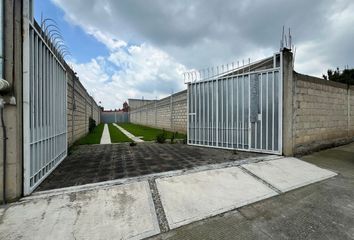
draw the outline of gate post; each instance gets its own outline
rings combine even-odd
[[[23,64],[22,68],[23,72],[22,78],[23,84],[22,88],[23,94],[23,107],[23,129],[22,127],[23,133],[23,186],[22,193],[25,195],[30,193],[30,157],[31,153],[30,148],[30,143],[31,141],[30,134],[30,86],[30,30],[29,25],[33,18],[32,6],[29,1],[23,1],[22,11],[23,31],[23,43],[22,48],[23,60]],[[18,197],[22,194],[16,193],[17,197]],[[7,199],[3,199],[4,201]]]
[[[283,131],[282,138],[282,151],[285,156],[292,156],[294,153],[294,134],[293,130],[294,112],[295,108],[294,107],[294,94],[295,88],[294,86],[295,82],[293,76],[293,56],[292,52],[284,48],[281,53],[282,63],[282,68],[283,90],[283,112],[282,127]]]

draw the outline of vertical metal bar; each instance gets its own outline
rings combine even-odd
[[[187,86],[187,144],[191,143],[190,142],[190,128],[189,130],[190,126],[190,105],[189,107],[190,101],[190,83],[188,83]],[[157,108],[156,101],[155,102],[155,127],[156,125],[157,116],[156,112]]]
[[[26,195],[30,193],[31,183],[31,168],[30,170],[31,162],[31,139],[31,131],[33,131],[33,124],[31,130],[30,121],[30,117],[32,117],[31,110],[31,91],[32,91],[30,83],[31,76],[30,73],[32,73],[33,78],[33,60],[34,54],[32,44],[33,46],[34,39],[32,34],[30,34],[31,30],[29,23],[29,18],[31,14],[30,9],[29,2],[24,0],[23,5],[23,27],[22,25],[23,33],[23,43],[22,47],[23,53],[23,113],[23,151],[24,163],[23,165],[24,169],[23,173],[24,183],[24,194]],[[32,57],[31,54],[31,50],[32,52]]]
[[[266,145],[265,149],[268,150],[268,128],[269,122],[268,118],[269,116],[268,112],[269,112],[268,104],[269,98],[268,87],[269,81],[268,83],[269,79],[269,75],[267,71],[266,76]]]
[[[204,82],[202,82],[203,90],[203,145],[206,145],[206,125],[205,127],[206,119],[206,104],[205,106],[206,98],[206,83]]]
[[[225,79],[225,82],[227,86],[226,87],[226,147],[230,147],[229,144],[229,116],[228,112],[229,108],[229,78]]]
[[[54,110],[53,95],[54,92],[53,87],[53,62],[54,60],[52,54],[50,54],[50,74],[49,78],[50,90],[50,97],[49,101],[50,105],[49,111],[50,119],[50,135],[51,137],[49,142],[50,144],[50,153],[49,166],[51,169],[51,162],[54,154],[53,153],[53,134],[54,136],[53,129],[53,108]]]
[[[211,83],[212,83],[212,87],[211,90],[212,94],[211,111],[211,115],[212,113],[211,118],[211,143],[213,146],[215,141],[214,126],[214,120],[215,122],[214,115],[214,107],[215,91],[215,85],[214,78]]]
[[[35,131],[34,129],[35,135],[35,141],[39,140],[38,139],[38,120],[39,116],[38,114],[39,102],[38,95],[39,95],[38,91],[39,81],[38,66],[39,66],[38,62],[39,54],[38,56],[39,50],[39,39],[36,33],[35,44],[36,45],[35,52],[35,75],[36,73],[35,80],[35,86],[34,84],[35,90],[35,102],[34,104],[36,112],[35,113]],[[34,160],[34,163],[36,163],[36,160]]]
[[[275,138],[274,134],[275,130],[274,131],[275,125],[274,121],[275,119],[275,110],[274,112],[275,99],[274,90],[275,86],[274,82],[275,84],[275,74],[273,70],[272,75],[272,151],[274,151],[274,138]]]
[[[236,131],[236,139],[237,145],[236,147],[238,150],[239,146],[239,134],[240,136],[239,131],[239,109],[240,105],[239,100],[239,77],[236,77],[236,88],[237,98],[236,96],[237,102],[236,107],[237,112]]]
[[[244,94],[245,90],[245,86],[244,81],[245,81],[245,77],[243,74],[241,83],[242,85],[241,84],[242,94],[242,127],[241,125],[242,129],[242,148],[245,149],[245,100],[244,102],[245,98]]]
[[[260,126],[261,124],[260,129],[260,149],[264,148],[263,147],[263,102],[262,104],[263,100],[263,75],[261,72],[260,77],[261,77],[260,80],[260,85],[259,83],[260,89],[260,111],[261,115]]]
[[[258,143],[257,145],[258,142],[257,140],[258,138],[258,134],[257,130],[258,128],[258,118],[257,116],[257,121],[255,123],[255,140],[254,138],[255,144],[255,149],[259,148],[258,147]]]
[[[231,80],[232,81],[231,84],[231,147],[234,148],[234,105],[235,107],[234,100],[234,77],[232,77]]]
[[[251,117],[251,92],[250,83],[251,79],[251,75],[249,72],[248,77],[248,149],[251,149],[252,128]]]
[[[224,137],[224,129],[225,131],[224,122],[224,97],[223,99],[224,91],[224,79],[221,79],[220,84],[221,89],[220,93],[221,107],[221,114],[220,129],[220,133],[221,146],[223,147],[225,142]]]
[[[30,63],[29,67],[31,71],[31,76],[28,77],[31,79],[29,87],[30,89],[29,95],[30,101],[28,104],[29,108],[29,116],[31,119],[30,133],[26,133],[31,135],[31,136],[29,144],[34,141],[35,137],[34,135],[35,121],[34,117],[35,115],[34,102],[35,97],[34,93],[35,85],[35,65],[34,67],[35,61],[35,34],[33,30],[28,26],[27,27],[30,31],[30,36],[31,44],[29,47],[31,52],[29,60],[27,55],[22,58],[26,58]],[[28,86],[22,86],[24,90],[23,91],[25,96],[25,91],[27,94],[27,90],[24,88]],[[27,64],[25,60],[22,61],[24,61],[23,66],[24,64],[24,71],[28,66],[25,67],[26,63]],[[24,116],[23,119],[27,118],[26,117],[24,112]],[[26,55],[25,52],[24,55]]]
[[[202,140],[201,133],[202,128],[201,124],[202,126],[201,115],[201,99],[202,101],[201,94],[201,84],[203,83],[199,82],[198,86],[198,90],[199,94],[198,95],[198,133],[199,131],[198,138],[198,142],[200,145]]]
[[[57,97],[57,91],[55,91],[54,94],[54,104],[55,102],[54,111],[54,132],[56,136],[57,134],[58,118],[57,113],[57,109],[56,104],[58,104]],[[54,82],[55,89],[57,89],[57,79],[58,65],[56,61],[55,60],[55,65],[54,80],[53,78]],[[54,137],[54,156],[56,159],[57,154],[58,154],[57,147],[57,137]],[[53,159],[55,165],[55,159]]]
[[[67,135],[67,121],[68,123],[67,114],[68,105],[67,100],[67,74],[65,71],[65,77],[64,88],[65,104],[64,109],[65,119],[64,117],[65,121],[65,155],[67,155],[68,146]],[[92,116],[93,118],[93,113]]]
[[[216,146],[219,146],[219,108],[218,110],[219,104],[219,80],[217,77],[216,82],[216,107],[215,105],[216,109],[216,121],[215,130],[216,140],[215,138],[216,142]]]
[[[45,87],[45,51],[46,47],[42,41],[42,67],[41,65],[42,73],[42,83],[41,90],[40,92],[42,101],[41,102],[41,110],[40,108],[41,114],[41,120],[42,124],[41,127],[42,131],[42,135],[41,140],[42,138],[41,145],[41,157],[42,159],[40,167],[42,170],[40,173],[40,178],[42,178],[44,174],[44,172],[42,168],[45,164],[46,159],[45,158],[45,140],[46,136],[45,121],[45,109],[44,111],[45,105],[45,95],[44,91]]]
[[[210,145],[210,118],[209,114],[210,110],[209,112],[210,104],[210,81],[209,81],[205,84],[207,84],[207,105],[206,103],[207,110],[206,108],[207,112],[207,122],[206,120],[207,126],[207,145]]]
[[[199,83],[200,87],[199,85],[200,96],[200,100],[199,104],[200,108],[199,111],[200,109],[200,144],[204,145],[203,139],[204,141],[203,127],[204,117],[203,119],[203,114],[204,108],[203,110],[204,93],[203,94],[204,83],[202,82]]]
[[[44,170],[45,174],[48,170],[47,164],[48,160],[48,143],[47,145],[48,139],[48,88],[48,51],[45,47],[45,80],[44,82],[45,86],[44,90],[45,98],[44,104],[45,108],[44,112],[45,118],[45,143],[44,141],[45,147],[45,159],[44,157],[45,166],[46,166]]]
[[[195,83],[191,84],[191,85],[193,88],[194,93],[194,97],[193,104],[194,104],[193,115],[192,114],[193,118],[193,144],[196,144],[197,143],[196,139],[197,133],[197,124],[196,122],[197,118],[196,116],[197,112],[196,114],[197,108],[197,89]]]
[[[43,71],[43,60],[42,56],[43,45],[41,40],[39,40],[39,67],[38,65],[39,71],[39,75],[38,94],[39,101],[38,112],[39,115],[38,120],[39,125],[38,129],[39,133],[39,139],[37,140],[41,140],[43,137],[43,128],[42,117],[43,113],[42,108],[42,101],[43,95],[42,96]],[[38,142],[39,150],[38,162],[36,172],[41,168],[43,158],[42,157],[42,143],[40,142]]]

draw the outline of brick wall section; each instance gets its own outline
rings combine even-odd
[[[146,104],[130,112],[130,122],[142,125],[173,131],[177,131],[183,133],[187,133],[187,92],[188,91],[184,90],[163,99]],[[135,101],[134,104],[136,106],[138,105]]]
[[[337,145],[352,141],[354,136],[354,86],[348,88],[346,84],[338,83],[296,73],[294,73],[294,115],[293,124],[294,154],[302,154],[307,152]]]
[[[100,108],[91,96],[87,92],[79,80],[74,74],[72,70],[67,68],[67,79],[68,83],[67,88],[67,114],[68,136],[68,144],[69,146],[79,139],[84,136],[88,133],[89,121],[89,117],[91,117],[95,120],[97,124],[100,123]]]

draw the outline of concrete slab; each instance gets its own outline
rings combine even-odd
[[[0,210],[0,239],[71,239],[141,239],[160,233],[148,182],[144,181],[123,185],[113,186],[57,195],[49,195],[43,194],[43,198],[25,199],[24,201],[10,205],[2,212]]]
[[[105,124],[104,127],[100,142],[100,144],[111,144],[110,134],[109,133],[109,129],[107,124]]]
[[[237,167],[233,167],[222,169],[205,171],[186,175],[157,179],[156,183],[169,225],[171,229],[199,220],[248,204],[276,195],[277,193],[259,181],[247,174]]]
[[[255,163],[243,165],[243,167],[249,171],[270,184],[281,191],[284,192],[326,179],[334,176],[338,174],[333,172],[316,166],[306,162],[300,160],[296,158],[284,158],[276,160]]]
[[[116,127],[124,134],[129,138],[133,140],[133,141],[138,143],[139,142],[144,142],[144,140],[140,139],[142,137],[137,137],[132,134],[123,128],[114,123],[112,124]]]

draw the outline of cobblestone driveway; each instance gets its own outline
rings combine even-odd
[[[97,182],[162,172],[174,170],[186,169],[202,165],[220,163],[258,156],[261,154],[226,150],[197,147],[180,144],[139,143],[137,146],[132,147],[126,144],[88,145],[84,145],[80,146],[59,165],[53,172],[36,190],[46,190]]]

